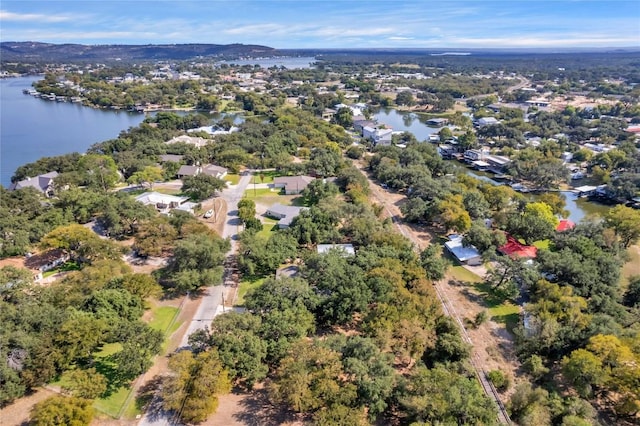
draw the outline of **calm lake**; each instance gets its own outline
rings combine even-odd
[[[82,106],[78,104],[48,101],[23,94],[21,90],[32,88],[31,83],[42,78],[35,76],[27,77],[0,79],[0,162],[1,184],[6,187],[10,184],[10,180],[17,167],[37,160],[43,157],[60,155],[75,152],[84,153],[92,144],[117,137],[121,131],[139,125],[145,117],[143,114],[100,110]]]
[[[400,111],[390,108],[383,108],[373,113],[373,117],[379,121],[392,127],[394,131],[405,131],[413,133],[416,137],[418,141],[423,141],[428,139],[429,135],[439,132],[440,128],[430,127],[425,124],[426,118],[420,116],[415,113]],[[573,222],[577,223],[586,217],[591,215],[600,216],[606,213],[611,207],[604,205],[588,201],[583,198],[578,198],[575,194],[570,191],[561,191],[559,194],[566,199],[566,208],[570,213],[569,217]],[[492,174],[473,171],[454,160],[450,161],[456,164],[463,168],[466,173],[479,179],[487,181],[493,184],[499,185],[500,183],[491,179]],[[535,201],[537,196],[529,193],[528,197]]]

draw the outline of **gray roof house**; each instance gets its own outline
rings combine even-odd
[[[279,219],[278,223],[278,227],[281,229],[289,227],[294,219],[299,215],[301,211],[307,209],[304,207],[291,206],[287,206],[277,203],[267,209],[265,214],[270,217],[277,219]]]
[[[221,166],[213,165],[214,164],[210,164],[202,167],[201,172],[203,174],[209,175],[215,177],[219,179],[221,179],[227,175],[228,171],[228,169]]]
[[[199,166],[187,165],[182,165],[176,173],[178,178],[181,178],[187,176],[195,176],[200,173],[200,168]]]
[[[32,187],[44,194],[48,197],[52,195],[53,191],[53,181],[59,174],[55,171],[51,172],[33,177],[34,178],[29,177],[23,180],[14,183],[9,186],[8,190],[16,190],[29,187]]]
[[[159,156],[160,160],[160,162],[175,162],[177,163],[181,162],[184,156],[183,155],[169,154],[164,154]]]
[[[308,184],[314,180],[314,178],[309,176],[284,176],[280,177],[276,177],[273,182],[274,188],[284,188],[285,194],[289,195],[296,194],[300,194],[308,185]]]

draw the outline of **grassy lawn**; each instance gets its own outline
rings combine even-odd
[[[244,302],[244,298],[248,291],[255,288],[259,287],[264,281],[266,277],[244,277],[240,282],[239,286],[236,300],[235,305],[238,306],[243,306]]]
[[[279,193],[279,191],[273,191],[269,188],[249,188],[245,191],[243,196],[252,199],[254,199],[266,196],[277,196]]]
[[[171,188],[159,187],[161,188],[154,188],[153,191],[158,192],[163,194],[172,195],[177,195],[181,194],[181,189]]]
[[[258,231],[257,235],[265,239],[269,238],[272,232],[278,229],[277,224],[278,220],[266,217],[264,218],[263,219],[263,228],[259,233]]]
[[[252,180],[251,178],[250,184],[271,183],[273,182],[274,178],[279,176],[279,174],[275,171],[264,171],[266,172],[261,172],[257,174],[253,175]]]
[[[97,410],[102,412],[114,418],[118,418],[121,410],[129,395],[133,390],[129,387],[124,386],[119,388],[108,397],[95,400],[93,405]]]
[[[166,334],[170,334],[169,326],[170,326],[173,320],[179,312],[179,308],[175,307],[167,306],[159,307],[154,309],[152,314],[153,316],[151,320],[148,324],[153,329],[161,331]]]
[[[519,314],[520,310],[518,306],[514,304],[509,300],[505,299],[500,293],[495,291],[490,285],[485,282],[478,282],[474,284],[474,288],[483,299],[487,306],[491,319],[496,322],[506,324],[507,330],[512,331],[517,324],[519,319]]]
[[[550,241],[549,239],[545,239],[547,240],[542,240],[534,242],[533,243],[532,245],[538,249],[542,249],[547,250],[549,249]]]
[[[227,174],[224,178],[225,181],[230,182],[228,183],[232,185],[236,185],[239,183],[240,177],[238,174]]]
[[[462,266],[454,266],[449,269],[450,273],[456,280],[465,282],[476,283],[482,282],[482,278]]]
[[[59,267],[45,272],[43,274],[43,278],[45,278],[60,272],[63,272],[79,270],[80,268],[77,262],[73,261],[68,261],[70,262],[66,262]]]

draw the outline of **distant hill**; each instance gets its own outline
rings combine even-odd
[[[24,62],[40,62],[103,61],[158,60],[183,60],[195,58],[200,56],[209,57],[267,56],[274,54],[276,50],[268,46],[236,44],[222,45],[212,44],[127,45],[92,45],[70,44],[55,44],[35,42],[1,42],[0,47],[0,57],[5,62],[17,61]]]

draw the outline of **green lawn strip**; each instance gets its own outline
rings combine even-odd
[[[118,418],[121,412],[123,405],[133,390],[130,386],[122,386],[116,390],[106,398],[96,399],[93,405],[96,409],[114,418]]]
[[[279,176],[279,174],[275,171],[267,171],[263,172],[259,172],[253,175],[253,176],[250,182],[252,184],[269,183],[273,183],[274,178]]]
[[[449,269],[451,274],[456,280],[466,282],[475,283],[482,282],[482,278],[462,266],[453,266]]]
[[[507,330],[512,331],[517,324],[519,317],[520,307],[514,304],[492,288],[491,285],[485,282],[476,282],[473,287],[482,298],[487,306],[491,319],[496,322],[506,324]]]
[[[533,243],[532,245],[538,249],[541,249],[548,250],[550,245],[550,240],[548,239],[544,240],[542,240],[534,242]]]
[[[265,239],[268,239],[273,231],[276,231],[278,228],[277,224],[278,220],[267,217],[262,218],[263,226],[262,230],[257,233],[257,235]]]
[[[166,335],[169,327],[176,316],[179,312],[179,308],[175,307],[167,306],[163,306],[161,307],[157,307],[152,310],[152,314],[153,316],[151,320],[148,324],[151,328],[161,331]]]
[[[159,187],[161,188],[154,188],[154,191],[157,192],[164,194],[171,195],[176,195],[181,194],[181,189],[173,188]]]
[[[267,196],[277,196],[279,192],[273,191],[269,188],[251,188],[249,187],[245,192],[243,196],[247,198],[253,199],[260,198]]]
[[[68,261],[63,264],[59,267],[45,272],[43,274],[43,278],[45,278],[60,272],[65,272],[79,270],[80,268],[77,262],[73,261]]]
[[[236,299],[234,306],[243,306],[244,302],[244,297],[249,290],[259,287],[264,281],[266,277],[244,277],[240,282]]]
[[[230,182],[228,183],[232,185],[236,185],[239,183],[240,177],[238,174],[227,174],[224,178],[225,181]]]

